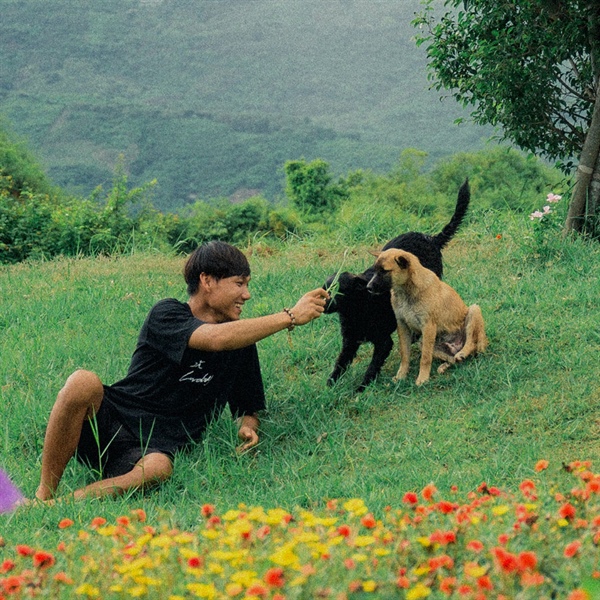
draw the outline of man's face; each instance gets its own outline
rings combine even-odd
[[[244,303],[252,297],[248,288],[251,277],[239,276],[233,276],[231,277],[223,278],[219,280],[212,278],[212,290],[210,300],[210,305],[214,315],[216,322],[222,322],[238,320],[241,315]]]

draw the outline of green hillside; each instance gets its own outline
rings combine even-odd
[[[475,126],[456,126],[453,120],[465,114],[450,100],[440,103],[436,92],[428,90],[424,52],[415,47],[411,22],[419,0],[399,2],[395,0],[102,0],[91,3],[75,3],[65,0],[1,0],[2,24],[0,31],[0,112],[40,158],[54,182],[76,192],[88,194],[96,185],[109,183],[120,153],[135,185],[157,177],[156,206],[171,209],[199,198],[222,196],[246,197],[257,191],[272,199],[282,194],[283,164],[287,159],[323,157],[337,174],[361,167],[387,173],[405,147],[418,147],[434,157],[479,147],[490,132]]]

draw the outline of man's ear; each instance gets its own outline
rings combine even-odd
[[[212,287],[215,281],[214,277],[203,272],[200,274],[199,281],[199,287],[207,291],[209,291]]]

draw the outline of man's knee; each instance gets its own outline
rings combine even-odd
[[[91,371],[80,369],[71,374],[58,394],[57,400],[74,408],[84,408],[91,414],[99,409],[104,393],[104,389],[101,381],[97,375]]]
[[[148,454],[138,461],[134,470],[141,469],[142,475],[142,486],[149,486],[163,482],[171,477],[173,470],[172,460],[167,455],[160,452],[153,452]]]

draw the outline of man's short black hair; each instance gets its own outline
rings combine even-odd
[[[246,257],[239,249],[227,243],[219,241],[212,241],[200,245],[189,257],[184,268],[184,277],[187,284],[187,291],[190,297],[197,292],[199,287],[199,278],[202,272],[219,279],[235,276],[250,277],[250,266]]]

